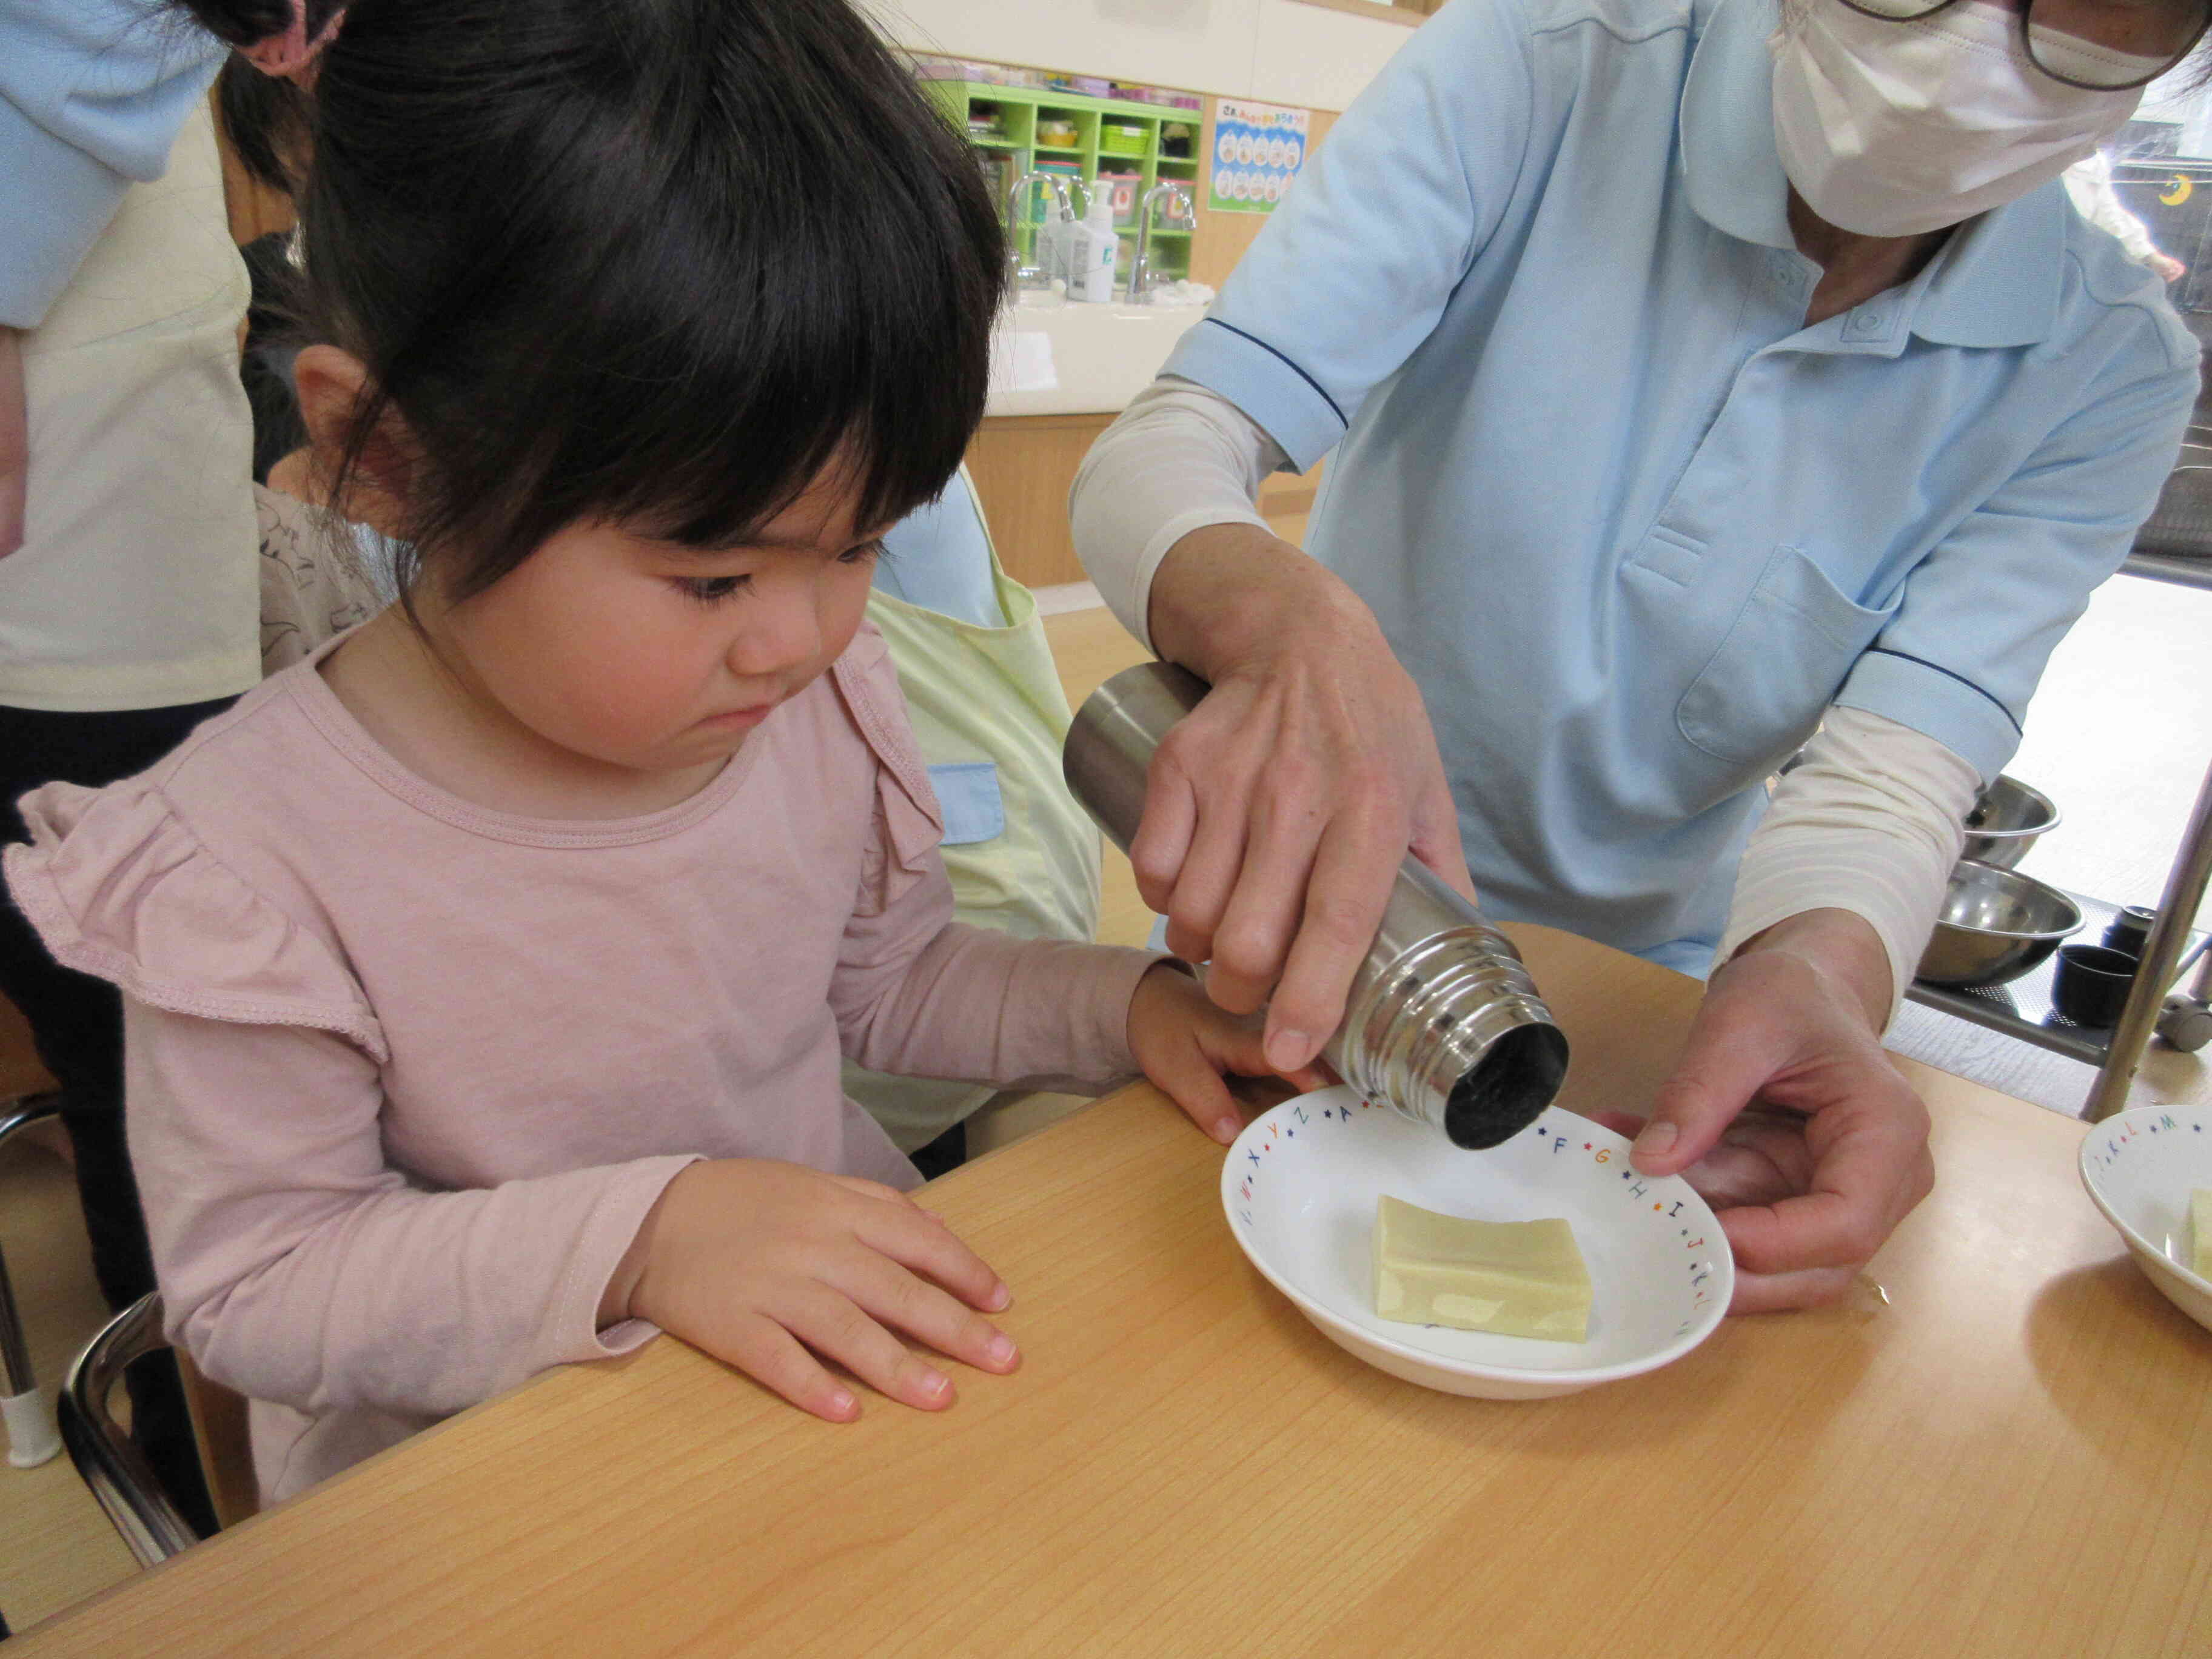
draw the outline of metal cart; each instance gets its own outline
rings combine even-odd
[[[2212,1015],[2199,1006],[2212,999],[2212,941],[2192,927],[2212,877],[2212,769],[2208,770],[2180,842],[2127,1004],[2109,1033],[2074,1024],[2056,1013],[2050,1000],[2054,962],[2010,984],[1977,991],[1915,982],[1906,994],[1913,1000],[2099,1067],[2083,1115],[2089,1121],[2100,1121],[2125,1108],[2130,1085],[2163,1013],[2171,1032],[2190,1031],[2182,1046],[2202,1046],[2196,1039],[2212,1025]],[[2212,423],[2191,427],[2179,463],[2123,568],[2124,574],[2212,591]],[[2167,1014],[2166,999],[2193,962],[2196,972],[2184,1006]],[[2110,921],[2116,907],[2084,898],[2081,905],[2091,928]]]

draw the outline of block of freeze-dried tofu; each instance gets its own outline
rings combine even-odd
[[[1374,1291],[1377,1316],[1393,1321],[1577,1343],[1586,1339],[1592,1296],[1591,1280],[1567,1220],[1557,1218],[1529,1222],[1497,1223],[1448,1216],[1385,1195],[1380,1197],[1373,1239]]]
[[[2212,1189],[2194,1188],[2191,1194],[2191,1221],[2192,1269],[2199,1277],[2212,1279]]]

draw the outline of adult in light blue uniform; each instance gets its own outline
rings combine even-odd
[[[1561,926],[1695,972],[1710,959],[1768,775],[1838,705],[1893,722],[1987,780],[2007,761],[2049,651],[2123,556],[2172,460],[2197,383],[2197,348],[2148,276],[2072,213],[2054,174],[2133,108],[2132,90],[2202,38],[2198,0],[2042,0],[2033,20],[1969,0],[1935,23],[1923,0],[1804,1],[1782,33],[1775,0],[1458,0],[1425,26],[1343,119],[1164,374],[1225,398],[1302,470],[1336,449],[1305,544],[1359,605],[1246,521],[1192,531],[1166,511],[1137,526],[1133,577],[1086,549],[1095,575],[1161,650],[1215,679],[1176,770],[1193,781],[1158,836],[1165,876],[1137,848],[1140,877],[1176,905],[1195,886],[1184,949],[1237,933],[1237,996],[1273,982],[1270,1062],[1298,1064],[1335,1018],[1322,987],[1358,957],[1355,918],[1406,845],[1442,866],[1437,753],[1474,884],[1492,912]],[[1802,1137],[1740,1146],[1728,1224],[1756,1307],[1832,1297],[1926,1188],[1925,1112],[1880,1054],[1887,964],[1851,979],[1874,934],[1853,916],[1783,968],[1771,957],[1710,997],[1635,1157],[1656,1174],[1687,1166],[1761,1093],[1812,1115]],[[1938,118],[1899,143],[1883,56],[1893,38]],[[1784,117],[1778,63],[1820,88]],[[1831,56],[1810,71],[1792,53],[1811,30]],[[1279,775],[1218,784],[1259,752]],[[1367,612],[1412,679],[1397,684]],[[1831,50],[1847,35],[1863,75]]]
[[[2011,755],[2048,652],[2121,559],[2171,465],[2197,384],[2197,346],[2142,270],[2072,212],[2055,180],[1963,228],[1909,283],[1809,329],[1802,322],[1821,268],[1796,249],[1769,109],[1771,0],[1680,7],[1628,0],[1469,0],[1437,15],[1339,126],[1280,214],[1164,371],[1217,390],[1268,431],[1302,471],[1335,447],[1305,546],[1364,599],[1425,695],[1456,801],[1468,866],[1489,911],[1561,927],[1694,971],[1709,960],[1767,773],[1810,733],[1830,702],[1886,715],[1947,744],[1991,779]]]

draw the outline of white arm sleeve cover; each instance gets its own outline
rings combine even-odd
[[[1118,617],[1148,649],[1153,649],[1147,624],[1150,586],[1161,560],[1182,536],[1211,524],[1240,523],[1268,527],[1253,504],[1266,475],[1288,465],[1285,453],[1236,405],[1196,384],[1164,376],[1145,390],[1090,449],[1071,489],[1069,507],[1073,540],[1084,568]]]
[[[1881,938],[1893,972],[1890,1018],[1893,1019],[1924,945],[1964,840],[1964,820],[1981,787],[1973,767],[1946,746],[1901,724],[1863,710],[1832,706],[1799,766],[1783,777],[1741,859],[1729,921],[1714,960],[1724,963],[1746,940],[1790,916],[1817,908],[1842,908],[1866,919]]]

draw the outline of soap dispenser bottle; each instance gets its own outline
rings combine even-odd
[[[1089,200],[1087,216],[1073,237],[1069,277],[1069,298],[1084,302],[1104,303],[1112,301],[1121,240],[1114,228],[1113,197],[1110,189],[1095,190]]]

